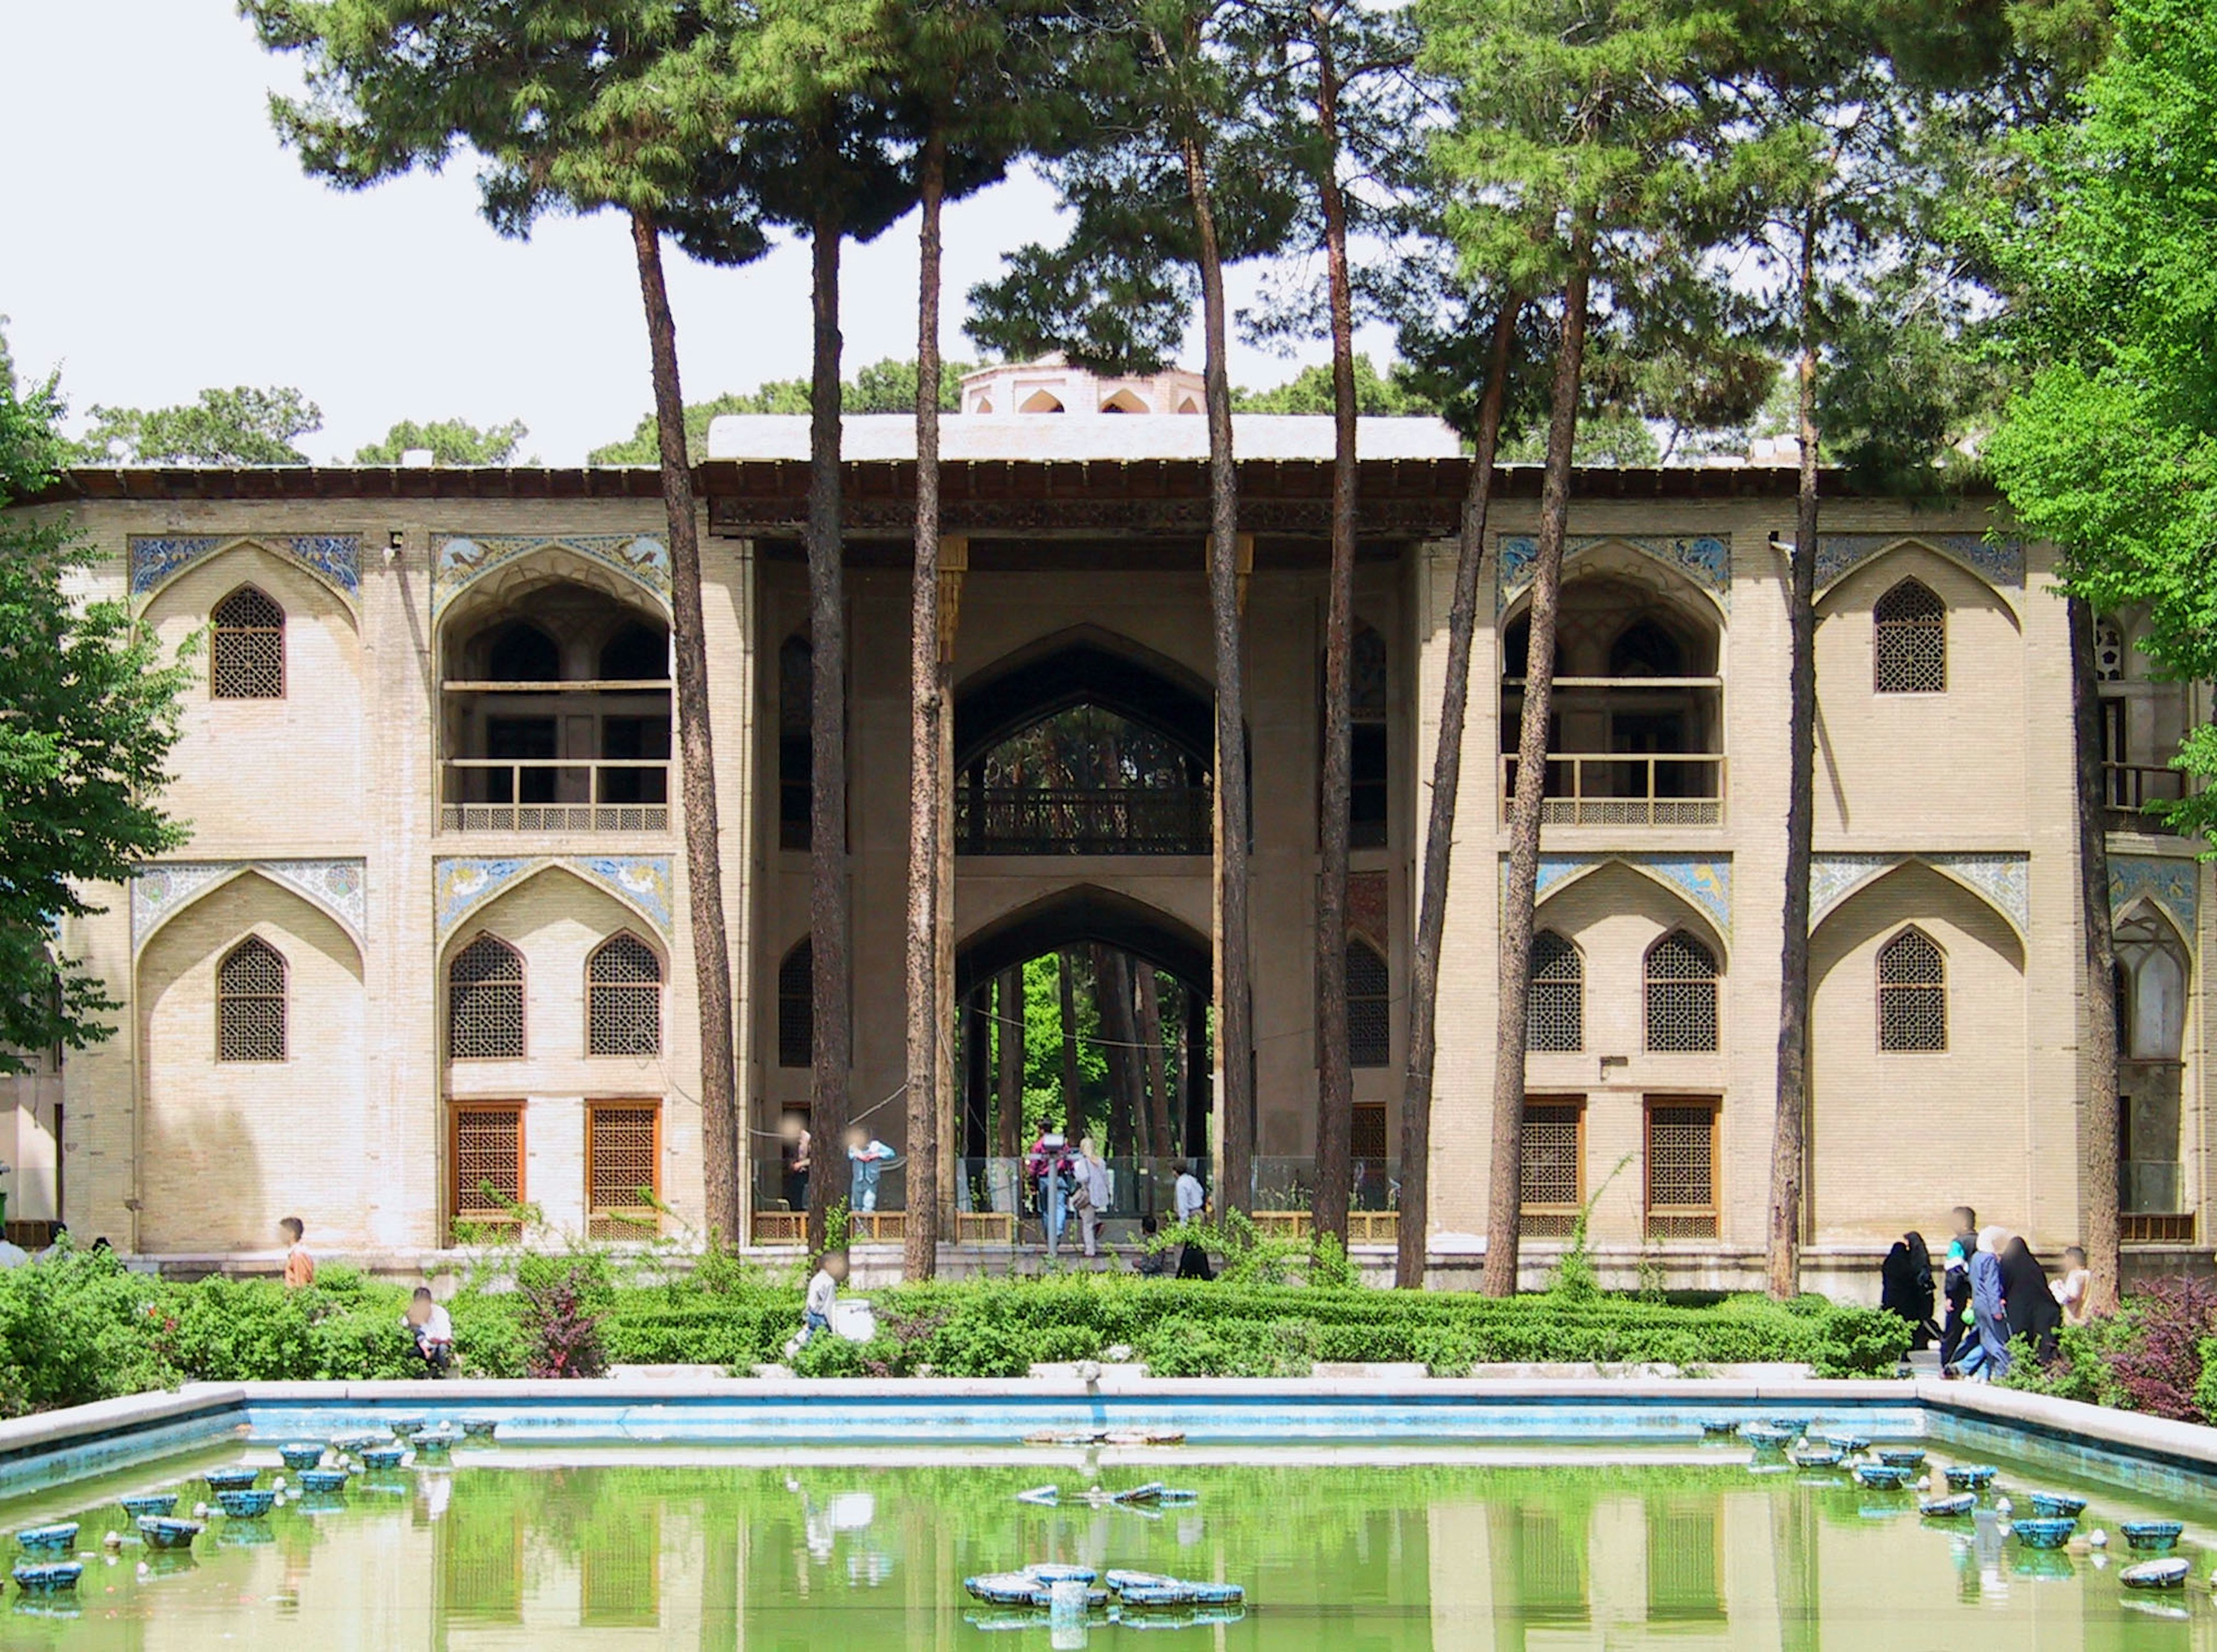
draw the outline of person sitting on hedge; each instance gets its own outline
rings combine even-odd
[[[426,1375],[441,1376],[451,1368],[454,1358],[454,1335],[450,1314],[435,1301],[428,1287],[417,1287],[403,1320],[404,1327],[411,1333]]]
[[[1134,1265],[1135,1272],[1142,1278],[1167,1278],[1171,1271],[1171,1259],[1168,1249],[1153,1247],[1150,1243],[1158,1234],[1159,1223],[1152,1214],[1143,1216],[1140,1224],[1141,1253]]]

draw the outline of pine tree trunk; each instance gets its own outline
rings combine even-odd
[[[1502,904],[1487,1243],[1481,1289],[1490,1295],[1506,1297],[1516,1293],[1520,1235],[1522,1148],[1530,959],[1553,689],[1558,607],[1587,320],[1591,226],[1582,216],[1572,231],[1570,271],[1564,294],[1562,334],[1551,388],[1550,420],[1529,614],[1529,639],[1516,779],[1511,810],[1510,863]]]
[[[1146,1156],[1159,1161],[1171,1154],[1167,1071],[1157,971],[1143,960],[1137,971],[1137,1021],[1139,1042],[1146,1047],[1148,1101]]]
[[[1345,1245],[1351,1187],[1352,1086],[1345,976],[1351,774],[1351,716],[1349,674],[1351,644],[1357,477],[1356,412],[1345,204],[1338,183],[1337,77],[1331,47],[1332,18],[1325,6],[1311,6],[1318,60],[1318,117],[1323,140],[1318,183],[1325,233],[1332,357],[1334,438],[1328,591],[1325,643],[1324,741],[1320,804],[1320,860],[1316,935],[1319,1060],[1313,1226],[1317,1234],[1331,1234]]]
[[[952,893],[941,890],[941,816],[947,783],[942,766],[940,638],[939,362],[942,209],[945,170],[945,142],[935,127],[923,144],[919,169],[921,211],[917,352],[916,509],[911,597],[911,780],[907,903],[905,1065],[908,1168],[904,1279],[929,1280],[936,1272],[939,1234],[940,1040],[946,1035],[941,1019],[937,956],[940,903]]]
[[[1004,971],[998,979],[996,1044],[997,1054],[997,1154],[1004,1159],[1014,1159],[1022,1154],[1026,1019],[1022,969],[1021,966]]]
[[[687,449],[673,314],[667,296],[657,224],[645,212],[633,212],[631,223],[652,356],[662,487],[672,560],[673,653],[689,918],[693,939],[701,1053],[704,1212],[713,1243],[744,1242],[739,1189],[741,1135],[737,1083],[731,964],[724,905],[697,515]]]
[[[2104,1315],[2117,1309],[2121,1288],[2119,1175],[2121,1030],[2116,1013],[2115,944],[2110,900],[2099,697],[2096,674],[2094,615],[2089,603],[2074,595],[2067,602],[2072,659],[2072,691],[2084,971],[2086,1105],[2082,1133],[2084,1232],[2090,1272],[2090,1309]]]
[[[839,276],[842,230],[836,214],[827,210],[813,226],[811,463],[806,536],[812,649],[811,847],[811,928],[812,958],[812,1129],[820,1166],[809,1179],[809,1243],[823,1244],[826,1214],[846,1194],[842,1179],[822,1166],[842,1154],[849,1110],[849,1013],[848,976],[848,885],[846,854],[845,655],[841,479]]]
[[[1075,987],[1076,956],[1066,949],[1058,954],[1063,1087],[1061,1100],[1062,1129],[1066,1137],[1073,1141],[1084,1128],[1084,1116],[1081,1091]]]
[[[1114,947],[1096,944],[1093,949],[1095,998],[1108,1068],[1112,1097],[1107,1131],[1110,1157],[1128,1157],[1145,1108],[1144,1083],[1132,1003],[1131,968],[1129,956]]]
[[[1520,299],[1506,297],[1494,324],[1489,352],[1488,381],[1479,407],[1474,460],[1461,514],[1456,569],[1449,611],[1442,709],[1424,851],[1418,919],[1410,977],[1409,1050],[1402,1106],[1397,1285],[1416,1289],[1423,1280],[1428,1239],[1430,1129],[1437,1038],[1438,983],[1445,924],[1485,529]]]
[[[1220,1211],[1252,1208],[1254,1104],[1249,940],[1250,801],[1244,704],[1243,621],[1238,566],[1238,489],[1226,354],[1226,307],[1220,244],[1201,140],[1189,132],[1181,144],[1195,224],[1203,299],[1205,399],[1209,444],[1210,518],[1207,573],[1216,683],[1218,833],[1216,850],[1218,921],[1221,941],[1216,1035],[1222,1077],[1219,1128],[1222,1154],[1221,1184],[1214,1191]]]
[[[1781,966],[1781,990],[1767,1261],[1767,1287],[1772,1297],[1783,1301],[1800,1293],[1800,1248],[1805,1208],[1809,1075],[1811,870],[1813,855],[1816,711],[1814,601],[1819,518],[1819,477],[1816,405],[1818,359],[1813,313],[1815,226],[1806,218],[1802,226],[1800,271],[1801,346],[1797,366],[1800,455],[1794,545],[1788,583],[1789,658],[1788,789]]]

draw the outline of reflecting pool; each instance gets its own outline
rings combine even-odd
[[[452,1464],[357,1476],[337,1497],[282,1502],[266,1520],[226,1521],[219,1513],[187,1551],[101,1550],[104,1532],[129,1531],[118,1496],[176,1487],[184,1514],[208,1495],[198,1476],[220,1463],[274,1463],[275,1451],[230,1445],[0,1506],[1,1531],[76,1518],[85,1570],[77,1597],[39,1602],[9,1588],[0,1632],[6,1649],[349,1649],[744,1648],[755,1652],[909,1648],[1479,1649],[2110,1649],[2217,1652],[2217,1605],[2208,1585],[2213,1509],[2008,1457],[1972,1519],[1922,1518],[1916,1492],[1867,1491],[1842,1471],[1752,1462],[1745,1446],[1602,1454],[1587,1448],[1417,1451],[983,1451],[777,1452],[455,1451]],[[1051,1562],[1244,1585],[1244,1614],[1164,1612],[1132,1622],[1067,1623],[985,1606],[964,1593],[965,1578]],[[2193,1579],[2186,1591],[2141,1597],[2121,1587],[2123,1519],[2181,1519]],[[2038,1552],[2008,1531],[2001,1499],[2026,1516],[2034,1489],[2072,1491],[2090,1500],[2078,1530],[2110,1534],[2106,1550]],[[1192,1505],[1146,1508],[1087,1504],[1088,1490],[1121,1491],[1152,1480],[1198,1494]],[[1018,1500],[1047,1484],[1060,1488],[1058,1507]]]

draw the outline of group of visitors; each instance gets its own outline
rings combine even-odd
[[[1984,1381],[2007,1374],[2012,1364],[2011,1341],[2025,1338],[2042,1362],[2053,1357],[2060,1326],[2084,1323],[2088,1315],[2090,1275],[2084,1249],[2074,1245],[2063,1253],[2064,1276],[2053,1283],[2023,1238],[1997,1224],[1980,1228],[1974,1210],[1958,1206],[1949,1216],[1955,1228],[1936,1280],[1930,1251],[1920,1232],[1909,1231],[1894,1243],[1881,1265],[1881,1307],[1909,1322],[1912,1350],[1922,1351],[1937,1341],[1942,1376]],[[1934,1323],[1938,1297],[1947,1305],[1944,1324]]]
[[[1051,1127],[1043,1130],[1026,1157],[1026,1175],[1037,1189],[1037,1208],[1045,1230],[1047,1254],[1055,1257],[1071,1215],[1077,1215],[1084,1256],[1096,1258],[1102,1226],[1113,1201],[1113,1186],[1108,1169],[1091,1136],[1082,1137],[1073,1151],[1063,1132]]]
[[[880,1181],[884,1174],[900,1162],[897,1151],[857,1123],[845,1132],[844,1149],[851,1168],[848,1206],[852,1213],[869,1213],[876,1211]],[[807,1208],[809,1180],[813,1168],[814,1142],[803,1114],[787,1113],[781,1131],[781,1193],[788,1210],[801,1211]]]

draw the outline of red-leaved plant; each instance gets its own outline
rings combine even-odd
[[[2201,1343],[2217,1331],[2217,1281],[2181,1277],[2155,1280],[2134,1289],[2126,1306],[2133,1322],[2133,1333],[2123,1339],[2110,1359],[2110,1376],[2124,1408],[2173,1420],[2196,1421],[2204,1420],[2195,1394],[2203,1370]]]
[[[591,1378],[603,1375],[607,1362],[600,1333],[601,1307],[606,1287],[589,1264],[578,1262],[559,1271],[527,1268],[521,1270],[516,1288],[526,1303],[523,1323],[528,1339],[528,1374],[534,1378]]]

